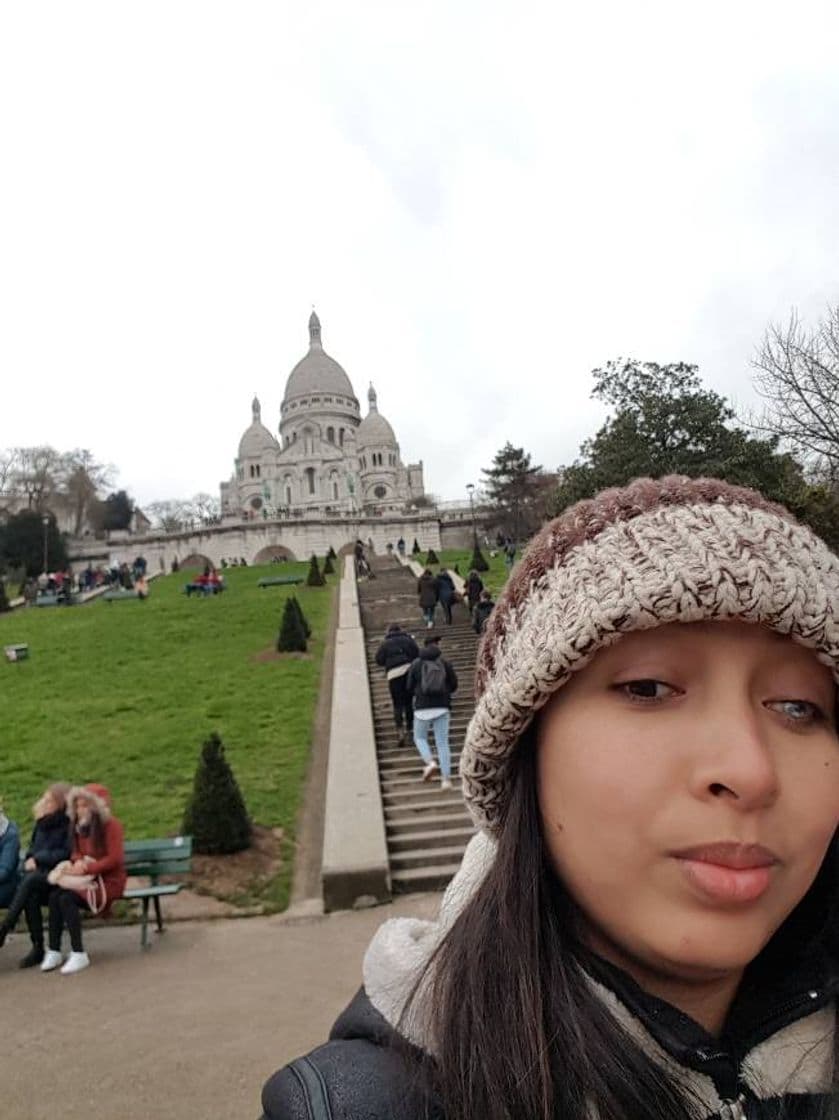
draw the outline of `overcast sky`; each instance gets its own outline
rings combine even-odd
[[[571,461],[604,414],[589,398],[591,369],[617,356],[698,362],[704,380],[745,406],[752,401],[750,359],[767,323],[794,307],[812,320],[839,295],[839,13],[833,3],[525,3],[227,2],[61,3],[0,7],[0,447],[49,443],[61,449],[86,447],[118,468],[118,481],[142,502],[211,491],[229,474],[255,391],[275,433],[286,377],[308,346],[307,321],[313,304],[322,318],[324,347],[347,370],[364,409],[371,379],[407,461],[425,460],[427,490],[456,499],[508,438],[549,468]]]

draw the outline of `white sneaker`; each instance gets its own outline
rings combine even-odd
[[[439,769],[438,764],[434,761],[432,761],[424,767],[422,774],[422,781],[425,782],[429,781],[436,771]]]
[[[452,782],[448,779],[443,779],[440,786],[441,791],[446,791],[452,789]]]
[[[62,955],[59,951],[48,949],[45,953],[43,960],[40,966],[40,971],[45,972],[52,971],[60,966],[62,962]]]
[[[73,951],[69,955],[66,962],[60,970],[62,975],[68,975],[76,973],[90,966],[90,960],[86,952],[77,952]]]

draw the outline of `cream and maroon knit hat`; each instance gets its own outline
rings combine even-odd
[[[477,825],[497,833],[507,804],[509,763],[519,738],[536,713],[570,676],[623,634],[669,623],[736,619],[764,625],[814,650],[839,683],[839,560],[811,530],[797,522],[789,512],[753,491],[715,480],[671,476],[659,480],[641,479],[574,505],[542,529],[529,546],[491,614],[478,656],[475,711],[468,728],[460,766],[465,800]]]

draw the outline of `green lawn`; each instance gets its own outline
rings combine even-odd
[[[490,566],[489,571],[479,573],[484,584],[492,593],[494,599],[505,584],[508,575],[502,552],[498,550],[498,554],[494,557],[490,556],[490,549],[482,547],[481,551],[486,561]],[[452,549],[441,551],[437,553],[441,566],[453,569],[457,563],[460,575],[465,579],[471,569],[472,548],[460,550]],[[425,562],[426,552],[414,558],[421,563]],[[440,570],[432,566],[432,571]]]
[[[100,602],[66,608],[29,608],[0,616],[0,645],[28,642],[31,659],[18,663],[0,662],[0,796],[8,813],[28,831],[31,804],[44,785],[58,778],[74,782],[100,781],[111,788],[115,810],[132,839],[177,833],[203,740],[214,729],[220,733],[253,821],[264,826],[281,826],[290,840],[300,800],[308,755],[330,604],[339,577],[333,576],[327,589],[256,588],[259,576],[307,572],[307,563],[225,570],[228,591],[217,597],[185,597],[183,572],[153,581],[149,601]],[[285,598],[294,589],[313,630],[309,655],[260,660],[259,654],[273,650]]]

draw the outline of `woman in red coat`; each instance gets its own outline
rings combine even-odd
[[[70,872],[75,875],[101,876],[105,891],[105,904],[102,912],[107,914],[111,904],[124,894],[126,875],[122,824],[111,815],[109,791],[100,784],[73,788],[68,795],[67,804],[72,851]],[[63,975],[73,974],[89,966],[90,960],[83,948],[81,920],[82,912],[90,909],[84,894],[58,885],[51,895],[49,905],[49,946],[41,966],[42,971],[50,971],[62,964],[61,941],[64,927],[69,931],[71,951],[61,970]]]

